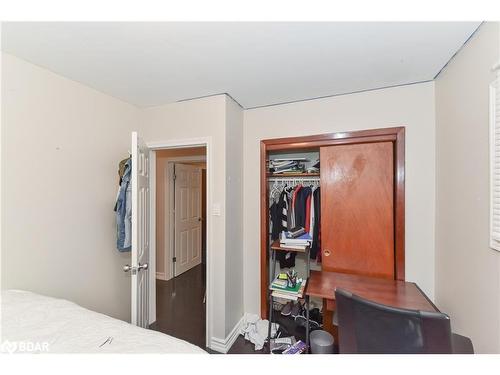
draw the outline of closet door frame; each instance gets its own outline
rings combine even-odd
[[[268,291],[269,279],[267,250],[269,246],[268,188],[266,162],[268,151],[297,151],[325,146],[342,145],[366,143],[385,142],[389,141],[393,143],[394,151],[394,222],[395,270],[395,280],[405,280],[405,126],[397,127],[346,132],[339,132],[326,134],[307,136],[270,139],[261,141],[260,156],[260,198],[261,202],[260,209],[261,229],[260,227],[261,243],[260,263],[261,267],[261,318],[267,318],[268,312]]]

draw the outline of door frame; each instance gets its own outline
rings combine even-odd
[[[206,202],[206,211],[210,212],[209,208],[212,206],[213,198],[213,171],[212,137],[195,138],[174,140],[170,140],[155,142],[145,142],[151,151],[158,151],[164,149],[184,148],[193,147],[206,147],[206,167],[207,171]],[[206,260],[207,264],[206,279],[206,347],[209,347],[210,340],[213,330],[213,309],[212,298],[214,289],[213,270],[213,240],[212,219],[211,215],[207,215],[206,222]],[[151,188],[150,201],[151,206],[150,215],[150,247],[155,250],[150,253],[150,264],[152,269],[156,270],[156,152],[150,152],[150,190]],[[156,322],[156,272],[150,272],[149,324]]]
[[[169,217],[168,222],[168,231],[169,235],[168,250],[170,257],[165,257],[165,261],[164,268],[166,273],[165,276],[165,280],[168,280],[174,277],[174,264],[171,260],[175,249],[174,235],[175,225],[175,220],[173,220],[173,214],[172,209],[174,206],[175,195],[174,186],[173,171],[172,167],[178,163],[201,162],[206,162],[206,156],[203,155],[196,156],[174,157],[166,159],[166,175],[168,179],[169,192],[168,201],[168,213]]]
[[[268,186],[267,179],[266,159],[268,151],[296,151],[327,146],[380,142],[389,141],[393,143],[394,151],[394,211],[395,229],[394,234],[395,258],[395,279],[400,280],[405,280],[405,127],[396,127],[324,134],[308,136],[269,139],[260,141],[260,249],[260,260],[261,270],[260,274],[261,290],[261,315],[263,319],[267,318],[268,310],[267,292],[269,283],[269,278],[267,250],[269,246]]]

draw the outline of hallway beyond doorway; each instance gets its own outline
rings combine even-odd
[[[206,307],[203,301],[205,293],[205,287],[206,273],[204,264],[199,265],[168,281],[156,280],[156,299],[157,303],[156,312],[156,321],[150,328],[187,341],[204,349],[206,348]]]

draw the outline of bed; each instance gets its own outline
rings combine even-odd
[[[26,291],[14,290],[6,290],[1,293],[1,335],[0,352],[17,352],[26,351],[38,353],[46,352],[53,353],[207,353],[200,348],[187,342],[156,331],[141,328],[96,312],[84,308],[70,301],[48,297]]]

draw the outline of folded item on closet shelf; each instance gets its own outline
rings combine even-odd
[[[282,247],[286,247],[287,249],[300,250],[304,250],[309,246],[309,242],[308,244],[299,245],[293,244],[282,244],[281,243]]]
[[[269,320],[262,320],[258,315],[252,314],[246,314],[240,332],[240,334],[244,336],[245,339],[253,343],[256,351],[262,349],[267,339],[269,324]],[[278,330],[279,326],[277,323],[272,323],[271,328],[271,337],[275,336]]]
[[[280,240],[280,244],[281,248],[287,248],[300,250],[304,250],[308,247],[310,246],[310,241],[304,242],[293,243],[289,243],[285,241],[281,242]]]
[[[302,160],[295,160],[291,159],[289,160],[282,160],[278,161],[274,160],[270,160],[268,164],[269,171],[272,173],[277,173],[294,172],[305,171],[305,163],[306,159]]]
[[[275,170],[282,170],[297,167],[301,165],[300,163],[296,162],[291,162],[286,164],[280,165],[272,165],[271,167]]]
[[[294,160],[288,160],[282,161],[270,160],[269,163],[270,166],[277,167],[282,167],[286,166],[295,165],[299,164],[301,162]]]
[[[292,165],[276,166],[272,166],[269,168],[270,172],[276,173],[290,171],[298,171],[305,170],[305,169],[304,165],[300,164],[290,164]]]
[[[296,238],[304,234],[305,232],[305,231],[304,227],[294,227],[288,231],[288,235],[287,238]]]
[[[276,174],[285,172],[289,172],[290,173],[295,171],[299,171],[299,169],[295,167],[289,167],[281,169],[279,169],[271,167],[269,170],[270,173]]]
[[[288,166],[297,165],[301,165],[308,161],[307,159],[276,159],[272,160],[269,160],[268,165],[271,167],[280,168]]]
[[[290,170],[297,170],[299,169],[299,165],[297,164],[292,164],[294,165],[289,165],[276,167],[274,166],[270,167],[270,171],[275,172],[280,172]]]
[[[276,167],[280,166],[298,164],[299,162],[300,161],[292,160],[270,160],[269,164]]]
[[[311,244],[312,240],[312,239],[309,233],[304,233],[301,235],[297,237],[292,237],[287,234],[287,232],[283,231],[281,233],[280,240],[280,244],[283,245],[294,245],[299,246],[303,245],[307,246]]]
[[[307,158],[277,158],[275,159],[269,159],[269,162],[278,163],[288,161],[311,161]]]

